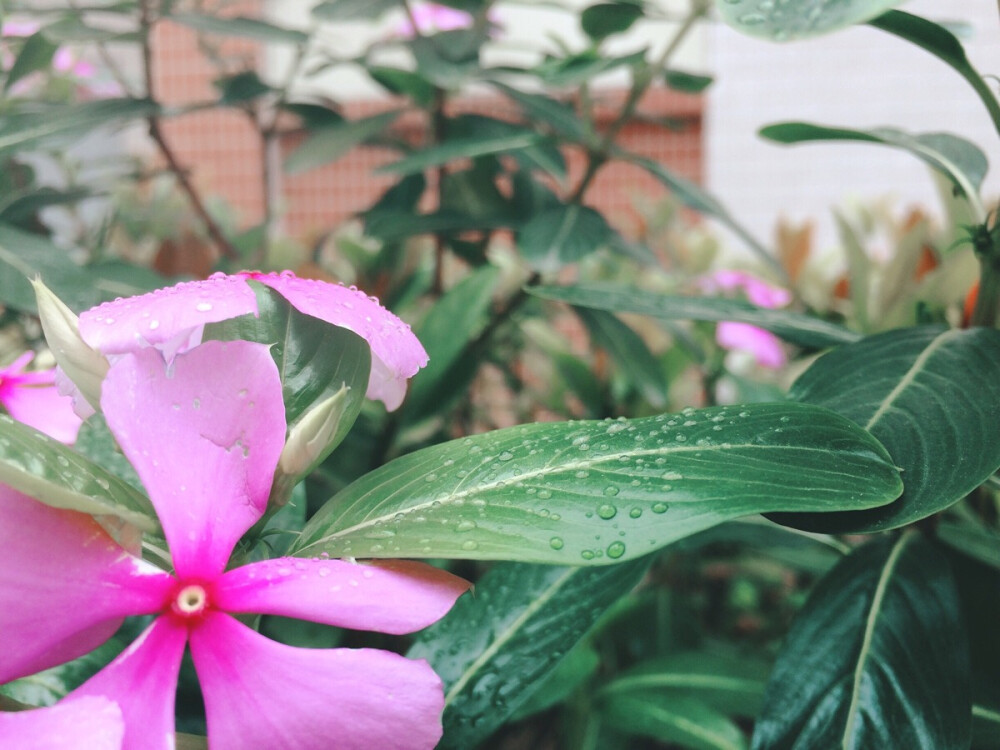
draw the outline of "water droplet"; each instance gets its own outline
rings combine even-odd
[[[549,499],[552,495],[551,491],[544,489],[538,491],[537,496],[540,499]]]
[[[196,310],[200,312],[207,312],[212,310],[213,308],[212,304],[208,302],[201,302],[196,305]]]
[[[148,326],[150,330],[156,330],[160,324],[158,320],[154,319],[155,320],[151,320]],[[110,323],[114,322],[110,319],[107,319],[106,323]]]
[[[630,517],[634,519],[641,517],[642,513],[642,509],[638,507],[632,507],[629,512]]]
[[[613,559],[617,559],[623,556],[626,550],[625,544],[621,542],[617,541],[609,545],[607,549],[607,556]]]
[[[463,550],[472,551],[478,549],[478,543],[473,540],[466,540],[461,545]]]
[[[559,537],[552,537],[550,540],[550,547],[555,550],[561,550],[564,546],[563,540]]]
[[[331,571],[327,568],[323,567],[318,570],[318,575],[321,577],[325,577],[329,576],[330,572]]]
[[[595,553],[592,550],[586,549],[581,551],[580,556],[585,560],[590,560],[595,557]]]
[[[607,496],[611,496],[611,497],[619,495],[619,488],[610,484],[609,486],[605,488],[604,493]]]
[[[683,479],[682,475],[674,471],[666,471],[661,476],[662,479],[671,481],[675,481]]]
[[[576,472],[575,473],[575,477],[579,479],[583,479],[588,477],[589,476],[589,472],[585,470],[580,470]]]
[[[192,402],[192,407],[195,411],[196,410],[200,409],[201,406],[201,402],[199,398],[194,398]]]
[[[461,532],[466,532],[471,531],[477,528],[477,524],[473,521],[469,520],[464,520],[459,522],[456,526],[456,531]]]
[[[653,513],[662,514],[666,512],[668,508],[667,503],[662,502],[658,502],[653,504],[652,509]]]
[[[617,513],[617,509],[614,505],[604,504],[597,509],[597,513],[600,518],[607,520],[614,518]]]
[[[500,461],[508,461],[514,458],[514,454],[509,451],[504,451],[498,455],[497,458]]]

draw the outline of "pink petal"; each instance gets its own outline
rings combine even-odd
[[[432,624],[448,612],[457,598],[469,588],[469,583],[449,573],[425,564],[401,561],[372,564],[359,564],[327,559],[279,558],[250,564],[227,572],[214,585],[213,600],[216,607],[227,612],[273,614],[309,620],[359,630],[371,630],[395,634],[409,633]]]
[[[366,339],[372,348],[373,362],[367,394],[369,398],[382,400],[390,410],[399,407],[405,394],[406,380],[427,363],[427,354],[408,326],[373,299],[358,290],[321,281],[299,279],[290,273],[270,274],[250,272],[233,276],[217,274],[207,280],[188,282],[140,296],[107,302],[80,315],[80,334],[88,344],[106,355],[125,353],[147,346],[155,346],[166,352],[169,361],[175,352],[183,351],[200,342],[203,325],[257,311],[255,295],[244,280],[251,278],[274,288],[302,312],[349,329]]]
[[[406,381],[428,362],[427,354],[409,326],[379,304],[377,300],[355,289],[321,281],[298,278],[291,274],[270,274],[248,273],[246,276],[274,288],[299,311],[353,331],[368,342],[372,351],[372,368],[367,393],[369,398],[383,401],[389,410],[394,410],[401,404],[406,392]]]
[[[780,339],[770,332],[748,324],[736,322],[723,322],[718,324],[716,331],[716,340],[721,347],[731,350],[744,351],[751,353],[759,365],[773,369],[782,368],[788,360]]]
[[[771,284],[743,271],[725,269],[716,272],[702,279],[702,287],[707,291],[713,293],[720,291],[743,291],[750,302],[761,307],[772,308],[783,307],[791,302],[792,296],[788,290]]]
[[[121,710],[118,705],[104,698],[88,697],[63,701],[51,707],[13,713],[0,712],[0,747],[27,750],[118,750],[122,747],[124,724]]]
[[[50,507],[0,484],[0,635],[3,645],[0,651],[0,684],[69,661],[94,649],[114,633],[124,616],[156,612],[163,606],[174,582],[169,575],[125,553],[89,515]]]
[[[54,385],[45,386],[18,385],[7,390],[0,386],[0,401],[11,417],[38,430],[63,443],[71,444],[75,442],[82,420],[74,411],[72,398],[60,394]]]
[[[104,697],[118,703],[123,715],[126,729],[123,750],[173,750],[175,731],[174,709],[177,681],[187,635],[187,626],[169,616],[161,616],[110,664],[70,694],[65,700],[86,696]]]
[[[302,649],[272,642],[226,615],[211,611],[191,633],[191,651],[204,693],[210,742],[214,748],[325,750],[431,750],[441,737],[442,688],[440,679],[425,662],[409,660],[396,654],[372,649]]]
[[[168,368],[159,352],[150,348],[124,357],[110,368],[103,385],[101,403],[109,426],[148,490],[163,527],[179,577],[210,580],[223,571],[236,542],[264,513],[276,464],[283,445],[286,427],[279,374],[266,345],[242,341],[226,342],[210,341],[178,356]]]

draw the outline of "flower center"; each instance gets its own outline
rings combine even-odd
[[[199,584],[189,584],[178,591],[172,604],[172,608],[175,613],[183,617],[192,617],[200,614],[206,609],[208,602],[208,597],[205,588]]]

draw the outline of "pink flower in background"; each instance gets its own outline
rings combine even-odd
[[[244,272],[236,275],[215,274],[206,280],[188,282],[140,296],[108,302],[81,314],[79,321],[80,333],[85,342],[106,356],[124,354],[150,345],[162,350],[169,361],[175,353],[182,352],[200,343],[205,324],[257,312],[256,298],[246,279],[252,279],[273,288],[301,312],[348,329],[366,339],[372,350],[372,366],[367,393],[369,398],[383,401],[389,411],[398,408],[405,396],[407,380],[427,363],[427,354],[409,326],[379,304],[377,300],[352,287],[299,278],[290,272],[274,273]]]
[[[30,351],[23,354],[7,367],[0,369],[0,405],[13,418],[49,435],[55,439],[68,444],[74,443],[82,421],[74,412],[72,400],[59,394],[55,386],[55,369],[35,371],[24,371],[36,355]]]
[[[424,34],[467,28],[473,26],[473,16],[467,12],[435,3],[422,3],[412,8],[413,20],[416,24],[416,30],[409,17],[405,18],[395,27],[394,32],[396,36],[404,38],[413,38],[417,33]]]
[[[716,329],[716,342],[724,349],[749,353],[760,366],[772,369],[779,369],[787,363],[787,356],[780,339],[768,331],[749,324],[736,322],[720,322]],[[702,279],[700,285],[704,292],[715,294],[722,292],[742,292],[751,303],[760,307],[769,308],[783,307],[791,302],[793,295],[786,289],[772,285],[746,272],[735,270],[720,270]]]
[[[420,563],[359,564],[332,559],[277,558],[226,570],[235,543],[263,515],[286,429],[280,377],[266,346],[243,341],[210,341],[175,356],[168,366],[159,350],[149,347],[120,357],[107,372],[100,402],[109,427],[150,493],[171,552],[175,573],[171,575],[123,551],[90,516],[49,507],[0,485],[0,628],[5,644],[0,656],[0,682],[27,675],[85,654],[112,634],[126,615],[158,615],[145,632],[112,663],[64,699],[66,703],[94,696],[118,704],[125,722],[125,749],[173,748],[175,688],[182,656],[188,643],[204,694],[210,746],[221,748],[284,748],[366,750],[372,748],[431,749],[441,736],[442,684],[428,664],[376,649],[302,649],[271,642],[232,616],[251,613],[296,617],[335,626],[397,634],[413,632],[440,619],[469,585],[448,573]],[[0,736],[20,737],[0,713]]]

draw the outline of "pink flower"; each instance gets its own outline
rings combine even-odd
[[[426,663],[375,649],[299,649],[270,641],[232,616],[250,613],[289,616],[342,627],[400,634],[423,628],[443,616],[469,584],[443,571],[417,563],[360,564],[330,559],[278,558],[226,569],[236,542],[263,514],[286,428],[279,374],[266,346],[254,343],[209,341],[165,362],[160,352],[150,347],[121,357],[110,369],[102,387],[101,406],[109,426],[149,492],[171,551],[175,574],[169,574],[123,551],[89,516],[44,505],[0,486],[0,627],[5,647],[0,653],[0,682],[24,676],[84,654],[113,634],[125,616],[155,614],[157,619],[118,658],[63,700],[102,698],[118,705],[125,720],[124,749],[173,748],[175,688],[182,656],[188,643],[204,694],[210,745],[216,748],[429,748],[440,739],[443,698],[441,680]],[[0,713],[1,733],[10,722]]]
[[[423,3],[413,7],[412,13],[416,26],[416,31],[409,17],[402,20],[394,29],[395,35],[402,38],[413,38],[417,32],[424,34],[467,28],[473,26],[473,16],[467,12],[435,3]]]
[[[55,439],[68,444],[74,443],[82,420],[74,413],[72,400],[59,394],[55,386],[55,369],[24,372],[36,354],[30,351],[24,353],[8,367],[0,369],[0,405],[13,418],[49,435]]]
[[[120,708],[115,703],[102,698],[85,697],[72,700],[66,700],[56,706],[24,712],[0,714],[0,747],[27,750],[73,750],[81,747],[81,742],[85,743],[87,750],[120,750],[124,733],[124,724]]]
[[[750,324],[734,322],[723,322],[718,324],[716,331],[716,341],[723,349],[746,352],[751,355],[758,365],[771,369],[779,369],[787,363],[787,357],[780,339],[770,332]],[[742,291],[750,302],[760,307],[771,308],[783,307],[791,302],[792,296],[788,290],[772,285],[745,272],[736,270],[720,270],[701,280],[701,288],[708,293]]]
[[[390,411],[397,408],[405,396],[407,379],[427,364],[427,354],[408,326],[370,297],[356,289],[320,281],[296,278],[291,272],[274,273],[245,272],[235,275],[215,274],[206,280],[188,282],[140,296],[108,302],[83,313],[79,321],[80,333],[85,342],[106,356],[127,353],[146,346],[153,346],[163,351],[169,360],[176,353],[185,351],[201,341],[204,325],[257,311],[256,298],[245,279],[253,279],[273,288],[301,312],[351,330],[366,339],[372,349],[372,367],[367,393],[368,398],[382,400]]]

